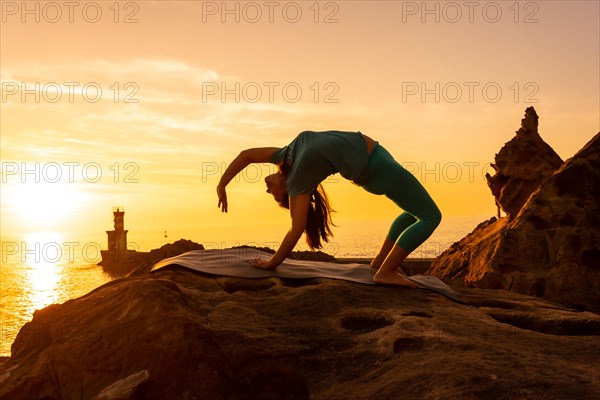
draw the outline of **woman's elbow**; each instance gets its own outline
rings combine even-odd
[[[247,160],[249,157],[249,150],[251,149],[245,149],[239,152],[241,153],[238,154],[238,158],[241,159]]]

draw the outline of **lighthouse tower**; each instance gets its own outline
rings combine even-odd
[[[124,207],[113,207],[114,223],[114,230],[110,231],[106,231],[108,238],[108,250],[114,253],[114,260],[118,260],[126,255],[127,245],[127,230],[124,230]]]

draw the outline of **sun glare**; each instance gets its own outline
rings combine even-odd
[[[60,230],[62,226],[72,218],[74,211],[78,210],[85,196],[82,192],[78,190],[74,184],[70,183],[54,183],[40,182],[38,183],[21,183],[12,185],[6,190],[7,202],[14,213],[14,217],[18,219],[20,224],[36,230]]]

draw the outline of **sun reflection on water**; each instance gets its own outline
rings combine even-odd
[[[61,234],[52,232],[41,232],[27,235],[26,234],[24,244],[27,251],[22,254],[26,271],[26,277],[25,286],[23,290],[26,295],[26,312],[31,316],[35,310],[43,308],[50,304],[58,302],[60,295],[59,283],[61,279],[61,273],[64,267],[64,264],[61,246],[63,242],[63,238]]]
[[[16,237],[6,237],[2,239],[0,271],[0,356],[9,356],[11,352],[11,345],[14,341],[19,330],[24,324],[32,320],[34,311],[44,308],[51,304],[59,304],[71,299],[81,296],[114,278],[104,272],[101,266],[96,265],[96,260],[90,258],[85,246],[93,249],[99,246],[96,239],[85,240],[67,233],[39,232]]]

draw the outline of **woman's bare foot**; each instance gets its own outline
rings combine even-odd
[[[373,278],[373,282],[378,284],[400,286],[412,288],[416,288],[417,286],[415,283],[407,279],[406,275],[404,275],[396,271],[378,271]]]

